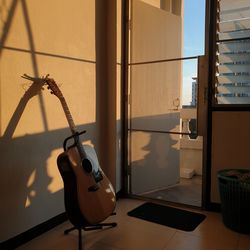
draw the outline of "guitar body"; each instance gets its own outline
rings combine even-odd
[[[115,193],[112,185],[101,169],[94,149],[88,145],[83,145],[84,150],[93,167],[93,171],[101,171],[103,177],[102,180],[97,183],[93,177],[93,175],[85,171],[82,165],[82,160],[79,154],[77,147],[72,147],[60,155],[59,157],[66,154],[68,159],[67,164],[70,164],[70,167],[73,171],[75,176],[77,197],[79,207],[80,211],[87,222],[91,225],[97,224],[105,219],[112,214],[115,208],[116,201],[115,197]],[[95,190],[91,190],[90,187],[97,185],[99,187]],[[57,163],[60,164],[60,161]]]

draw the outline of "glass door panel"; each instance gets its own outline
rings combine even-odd
[[[131,190],[132,194],[143,195],[153,190],[160,189],[164,188],[168,186],[173,185],[179,182],[180,175],[179,172],[179,164],[180,158],[179,154],[180,140],[180,135],[174,134],[151,132],[131,131]]]
[[[182,177],[188,177],[195,173],[202,174],[202,138],[197,136],[197,98],[199,81],[197,72],[198,56],[183,57],[186,52],[183,47],[184,31],[184,17],[183,13],[184,1],[180,0],[168,1],[148,1],[132,0],[130,8],[131,21],[130,30],[130,51],[129,74],[129,135],[129,194],[151,197],[152,193],[164,190],[182,183]],[[199,188],[199,200],[197,204],[201,205],[201,178],[197,181]],[[155,199],[165,199],[163,195],[155,195]],[[166,199],[173,201],[169,195]]]

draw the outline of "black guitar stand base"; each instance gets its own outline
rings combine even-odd
[[[74,226],[70,228],[65,230],[64,233],[66,235],[70,232],[74,230],[78,230],[78,249],[81,250],[82,250],[82,230],[86,231],[99,230],[104,228],[105,227],[112,228],[117,226],[117,223],[113,222],[114,223],[102,223],[93,225],[89,225],[81,227],[78,227]],[[113,213],[110,215],[114,215],[117,213]]]

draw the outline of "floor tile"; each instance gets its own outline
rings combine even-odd
[[[190,234],[185,233],[178,231],[174,234],[174,235],[167,243],[164,247],[163,250],[194,250],[198,249],[200,238],[197,236]]]

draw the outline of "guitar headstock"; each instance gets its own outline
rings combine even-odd
[[[50,90],[51,94],[53,94],[59,98],[59,99],[63,98],[63,95],[57,84],[53,78],[49,78],[48,75],[44,78],[44,79],[48,89]]]
[[[40,77],[32,77],[26,74],[25,73],[22,77],[29,80],[33,81],[33,83],[41,84],[43,85],[47,85],[47,87],[50,91],[50,93],[55,95],[56,96],[60,99],[63,98],[62,92],[60,90],[58,86],[53,78],[49,78],[49,74],[48,74],[44,77],[38,78]]]

